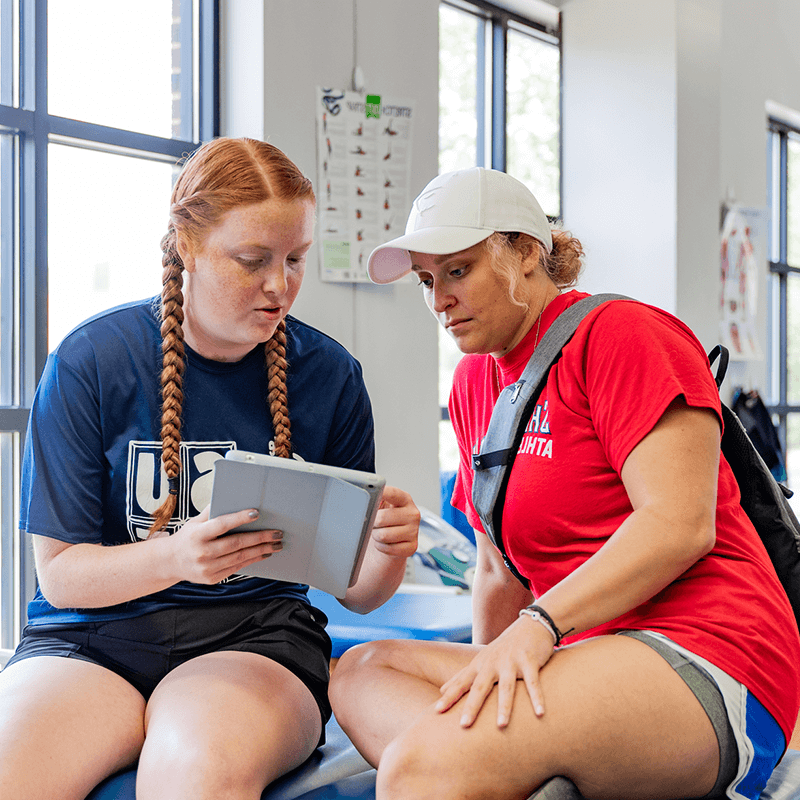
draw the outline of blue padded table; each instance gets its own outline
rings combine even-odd
[[[309,601],[325,613],[329,620],[327,631],[333,643],[333,657],[339,657],[348,648],[360,643],[382,639],[411,639],[460,642],[470,642],[472,629],[471,594],[412,593],[398,592],[382,606],[366,615],[362,615],[346,610],[334,597],[317,590],[309,589]]]
[[[362,758],[333,718],[327,728],[327,743],[317,750],[305,764],[275,782],[263,792],[261,800],[375,800],[375,771]],[[798,800],[800,796],[800,751],[789,750],[775,770],[760,800]],[[86,800],[135,800],[135,769],[130,769],[109,778],[101,784],[88,796]]]
[[[770,778],[765,789],[762,793],[760,800],[798,800],[800,796],[800,750],[788,750]]]
[[[315,751],[304,764],[276,781],[262,793],[261,800],[350,800],[375,800],[375,771],[358,753],[333,717],[326,728],[326,743]],[[131,768],[108,778],[92,791],[85,800],[135,800],[136,768]]]
[[[434,593],[397,593],[380,608],[366,615],[361,615],[348,611],[334,597],[312,588],[308,593],[311,602],[330,618],[327,630],[333,642],[333,657],[338,658],[346,650],[356,644],[385,638],[470,642],[472,627],[471,595],[466,594]],[[317,750],[304,765],[275,782],[261,795],[263,800],[375,800],[375,772],[360,755],[333,718],[327,726],[326,744]],[[88,796],[86,800],[135,800],[136,768],[113,775],[101,784]]]

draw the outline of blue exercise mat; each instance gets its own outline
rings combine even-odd
[[[375,771],[358,753],[333,717],[326,728],[326,743],[315,751],[303,765],[276,781],[263,792],[261,800],[305,800],[324,799],[375,800]],[[131,768],[108,778],[88,795],[87,800],[135,800],[136,768]]]
[[[280,779],[264,791],[261,800],[375,800],[375,773],[357,752],[333,718],[327,728],[325,745],[318,749],[305,764]],[[800,752],[790,749],[776,769],[761,796],[761,800],[798,800],[800,796]],[[87,800],[135,800],[135,768],[110,777],[88,796]]]
[[[471,594],[410,593],[398,592],[381,607],[365,615],[361,615],[347,610],[335,598],[313,588],[309,592],[309,601],[328,616],[329,622],[327,629],[333,643],[333,657],[339,657],[346,650],[356,644],[381,639],[411,639],[462,642],[471,642],[472,621]]]

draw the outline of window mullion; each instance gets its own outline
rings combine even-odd
[[[507,39],[507,25],[505,19],[492,19],[492,147],[492,168],[501,171],[506,171],[506,123],[507,119],[506,106],[506,61]]]
[[[177,37],[173,35],[173,47],[177,41],[179,52],[177,58],[173,53],[173,70],[178,69],[178,86],[179,98],[178,107],[179,123],[176,127],[173,121],[172,135],[190,142],[194,137],[194,86],[193,75],[194,63],[193,42],[194,38],[193,9],[194,4],[193,0],[177,0],[174,5],[178,5],[180,17],[180,24]]]
[[[14,51],[13,44],[14,38],[13,21],[13,6],[14,0],[0,0],[0,56],[2,60],[0,64],[0,74],[2,78],[0,85],[0,103],[9,106],[13,105],[14,99]]]
[[[476,165],[482,167],[486,165],[489,144],[486,140],[491,138],[490,128],[487,135],[487,119],[490,119],[490,111],[487,105],[487,91],[490,55],[491,48],[487,46],[487,20],[480,17],[477,29],[477,41],[476,54],[477,58],[476,73],[476,118],[477,122],[476,139]]]
[[[779,261],[788,262],[788,206],[787,202],[788,196],[788,135],[782,131],[779,136],[780,143],[779,160],[779,233]]]
[[[199,73],[199,92],[198,107],[199,137],[200,141],[208,141],[220,134],[220,116],[218,99],[219,75],[219,8],[217,2],[200,4],[199,15],[199,57],[197,61]]]
[[[0,354],[2,358],[0,362],[0,406],[16,405],[19,400],[16,376],[18,360],[18,336],[15,279],[15,254],[17,239],[15,230],[16,180],[15,142],[13,136],[3,136],[0,142],[0,174],[2,178],[0,185],[0,228],[4,234],[0,243]]]

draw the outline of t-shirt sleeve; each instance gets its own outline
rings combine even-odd
[[[50,354],[35,395],[28,426],[22,469],[20,528],[29,533],[55,538],[70,543],[101,543],[103,479],[105,468],[97,391],[88,378],[62,361],[57,354]]]
[[[577,411],[588,416],[614,470],[619,473],[632,450],[651,431],[673,400],[682,396],[689,406],[712,409],[722,422],[719,394],[710,370],[707,355],[690,329],[678,319],[656,308],[639,303],[617,302],[601,308],[576,335],[564,353],[557,374],[559,383],[574,383],[579,390],[569,395]]]

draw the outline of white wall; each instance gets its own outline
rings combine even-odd
[[[766,164],[765,107],[768,102],[777,103],[800,115],[800,48],[797,37],[800,26],[800,4],[794,0],[724,0],[725,13],[722,18],[720,136],[720,197],[731,188],[738,202],[746,206],[764,206],[767,194]],[[747,371],[741,370],[741,384],[765,387],[765,362],[749,364]],[[759,297],[762,323],[761,330],[766,330],[766,297],[763,291]],[[796,115],[792,123],[799,124]]]
[[[231,0],[223,4],[223,133],[261,137],[283,149],[316,184],[315,88],[324,85],[350,89],[354,62],[354,46],[369,92],[410,98],[417,104],[412,151],[412,197],[438,172],[438,1],[434,0]],[[438,455],[438,361],[436,324],[413,284],[381,286],[321,283],[316,250],[312,250],[303,287],[292,313],[342,342],[361,361],[374,409],[376,425],[377,468],[389,481],[411,492],[418,503],[434,510],[439,508]],[[354,11],[357,22],[357,37],[353,38]]]
[[[576,0],[565,3],[562,11],[563,59],[563,205],[565,226],[583,242],[587,254],[586,267],[579,286],[586,291],[614,291],[632,295],[673,311],[677,303],[674,275],[676,218],[675,83],[675,25],[670,2],[651,2],[647,0]]]
[[[793,0],[563,0],[562,7],[564,62],[564,209],[566,226],[583,240],[589,257],[581,287],[589,291],[619,290],[673,311],[691,326],[708,350],[718,341],[718,291],[720,207],[730,192],[743,206],[766,206],[766,103],[771,100],[800,112],[800,53],[795,36],[800,27],[800,4]],[[765,361],[732,364],[726,386],[739,384],[764,390]],[[759,328],[762,348],[766,347],[766,260],[761,265]]]
[[[588,257],[581,289],[622,291],[675,312],[692,327],[708,350],[718,341],[719,208],[730,190],[743,206],[766,205],[766,103],[771,100],[800,113],[800,50],[796,39],[800,26],[800,2],[785,0],[553,0],[561,7],[563,27],[563,175],[565,224],[584,242]],[[369,90],[412,97],[418,104],[412,167],[414,192],[437,172],[438,0],[231,0],[223,5],[225,133],[263,136],[285,150],[310,177],[315,175],[313,91],[321,82],[349,87],[355,47]],[[435,327],[412,286],[345,286],[320,283],[314,254],[295,312],[343,342],[361,360],[375,407],[379,469],[429,507],[437,507],[437,367]],[[732,365],[726,385],[764,386],[764,361]],[[765,348],[766,304],[763,290],[760,299],[761,346]],[[358,36],[353,40],[353,9],[358,19]]]

